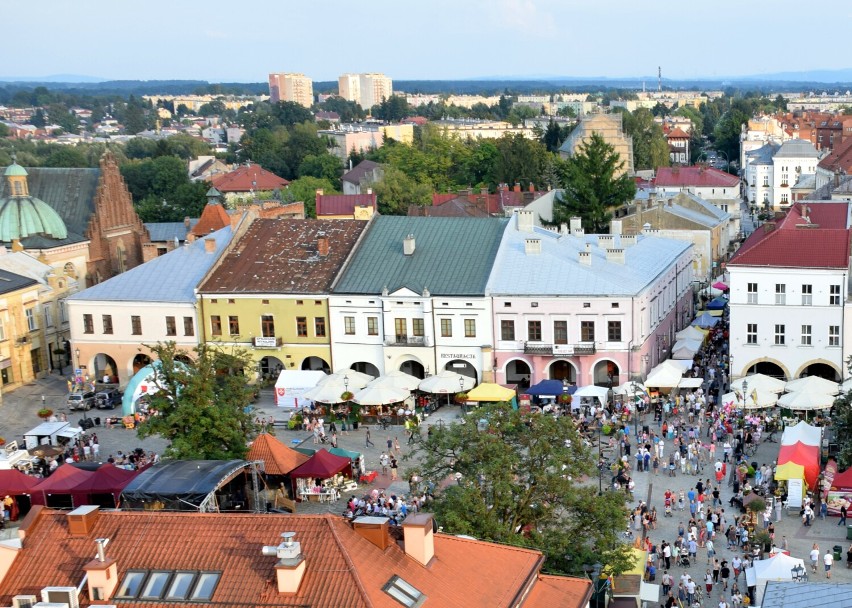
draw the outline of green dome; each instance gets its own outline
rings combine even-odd
[[[63,220],[56,211],[45,202],[30,196],[13,196],[8,198],[0,198],[0,242],[10,242],[33,236],[40,235],[55,239],[67,239],[67,230]]]
[[[21,166],[14,162],[8,166],[3,175],[7,177],[12,176],[28,176],[27,171]]]

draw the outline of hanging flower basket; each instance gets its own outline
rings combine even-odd
[[[40,408],[37,413],[38,417],[43,418],[41,419],[46,419],[50,418],[53,414],[53,410],[52,410],[48,408]]]
[[[468,394],[465,392],[461,392],[456,394],[454,399],[457,404],[462,404],[466,403],[468,398]]]
[[[346,391],[341,394],[340,398],[345,401],[349,401],[350,400],[354,397],[353,393],[349,391]]]
[[[565,393],[566,394],[561,394],[559,397],[559,402],[562,404],[568,405],[572,403],[573,399],[572,395]]]

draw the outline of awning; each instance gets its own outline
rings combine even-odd
[[[491,383],[483,383],[467,393],[467,401],[486,402],[496,402],[511,401],[516,395],[515,391],[497,384]]]
[[[682,378],[678,384],[678,388],[686,388],[693,389],[700,388],[703,384],[703,378]]]

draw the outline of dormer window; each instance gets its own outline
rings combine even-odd
[[[221,572],[177,571],[167,570],[160,571],[129,570],[125,575],[115,594],[115,599],[126,599],[207,602],[211,601],[214,592],[221,576]]]

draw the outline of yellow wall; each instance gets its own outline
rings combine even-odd
[[[379,129],[385,139],[391,138],[399,142],[409,144],[413,143],[414,137],[413,124],[397,124],[395,125],[391,125],[381,126]]]

